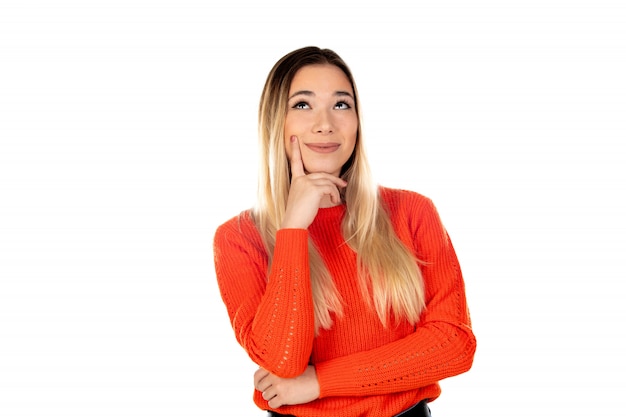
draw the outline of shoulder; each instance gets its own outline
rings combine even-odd
[[[403,189],[380,186],[378,188],[380,197],[384,205],[393,212],[400,210],[416,211],[428,210],[434,208],[433,202],[429,197],[414,191]]]
[[[218,226],[215,231],[214,238],[214,244],[219,245],[227,241],[254,242],[260,242],[260,236],[253,220],[251,210],[246,210],[229,219]]]
[[[430,198],[417,192],[403,189],[384,187],[379,187],[379,194],[382,204],[398,233],[407,233],[414,236],[418,231],[433,228],[442,229],[441,220],[434,204]]]
[[[243,226],[245,227],[248,223],[253,223],[252,218],[251,210],[245,210],[223,222],[217,227],[216,232],[223,232],[227,230],[234,229],[238,229]]]

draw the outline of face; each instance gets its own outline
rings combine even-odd
[[[291,157],[291,147],[290,138],[294,135],[298,138],[304,167],[308,173],[323,172],[339,176],[342,167],[350,157],[355,148],[358,125],[358,118],[356,113],[354,93],[349,80],[342,70],[333,65],[309,65],[298,70],[290,86],[287,113],[284,130],[285,144],[288,156]]]

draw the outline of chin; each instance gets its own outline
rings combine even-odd
[[[309,167],[305,166],[305,171],[308,173],[325,173],[333,175],[335,175],[332,173],[340,171],[338,169],[334,167],[320,166],[313,166]]]
[[[316,161],[319,163],[304,163],[304,167],[306,172],[311,173],[327,173],[331,174],[334,172],[340,172],[342,166],[337,164],[323,163],[326,161]]]

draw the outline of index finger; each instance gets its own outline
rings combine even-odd
[[[291,158],[290,162],[291,170],[292,177],[303,176],[305,175],[305,173],[300,151],[299,144],[298,140],[296,136],[291,136]]]

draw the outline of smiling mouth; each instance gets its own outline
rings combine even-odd
[[[339,149],[340,145],[341,144],[333,143],[307,143],[309,144],[305,144],[308,148],[315,152],[320,153],[331,153]]]

